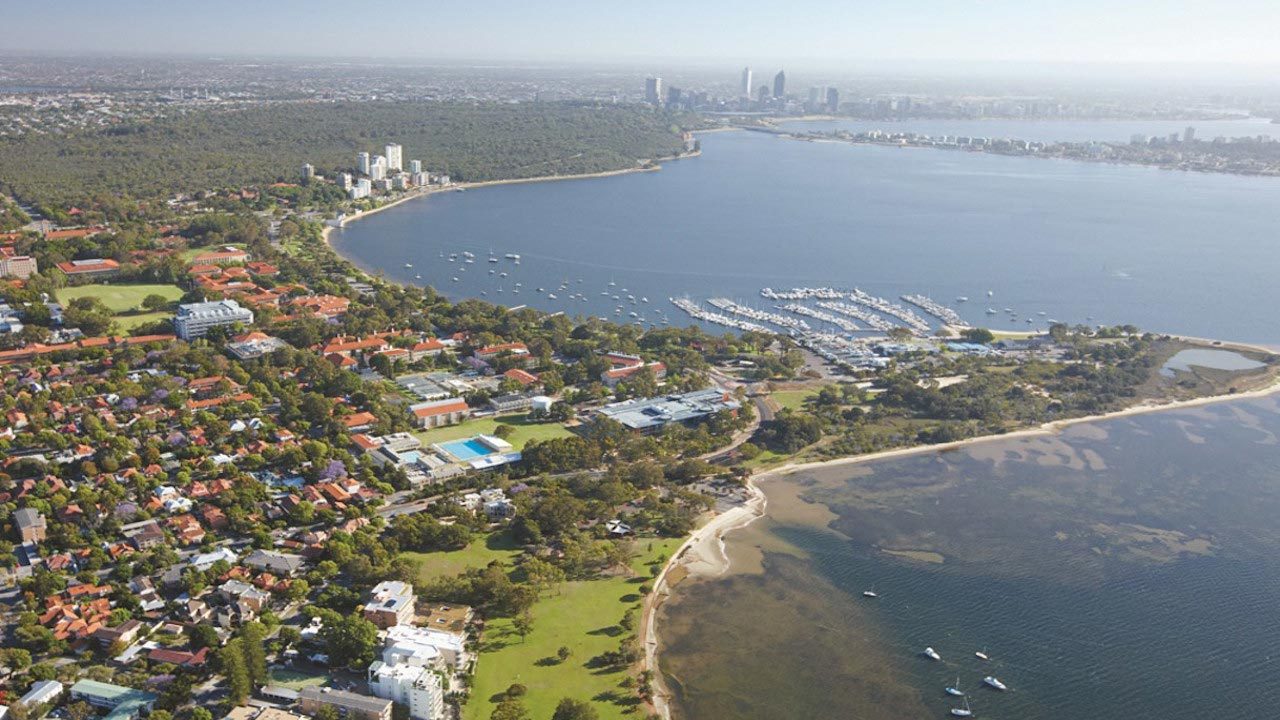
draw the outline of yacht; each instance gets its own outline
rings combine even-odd
[[[514,253],[508,253],[504,256],[508,259],[514,260],[518,260],[522,257],[518,254]]]
[[[992,308],[987,308],[985,312],[986,312],[987,315],[994,315],[998,314],[997,311]]]
[[[989,661],[989,657],[986,651],[985,646],[981,651],[977,651],[973,654],[979,659],[985,661]]]
[[[496,257],[492,256],[488,258],[488,262],[493,263],[498,263],[499,259]]]
[[[555,293],[551,293],[547,296],[551,299],[557,299],[557,295],[553,294]]]
[[[878,593],[873,588],[862,592],[862,596],[866,598],[873,599],[878,598]]]
[[[1007,686],[997,678],[993,676],[986,676],[983,681],[986,685],[994,689],[1003,692],[1008,690]]]
[[[966,296],[959,296],[956,298],[956,302],[967,302],[969,298]]]
[[[941,661],[940,655],[931,647],[926,647],[923,652],[923,655],[934,661]]]
[[[949,711],[951,716],[962,717],[972,717],[973,713],[966,698],[964,702],[964,708],[953,708]]]
[[[987,296],[989,297],[993,297],[994,293],[994,291],[992,290],[988,290],[987,292]]]
[[[453,282],[458,282],[459,280],[459,278],[455,276],[451,278]]]
[[[964,697],[965,693],[960,688],[959,677],[957,677],[954,685],[945,688],[945,692],[949,695],[959,697]]]
[[[414,266],[410,263],[404,263],[404,268],[411,268]]]
[[[418,280],[422,279],[422,276],[419,274],[415,274],[415,279],[419,279]]]

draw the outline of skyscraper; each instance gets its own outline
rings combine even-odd
[[[1189,143],[1195,141],[1195,128],[1191,126],[1187,126],[1185,130],[1183,136],[1183,141]]]
[[[666,96],[666,103],[668,107],[675,107],[679,105],[681,101],[682,93],[681,89],[674,86],[668,88]]]
[[[773,84],[773,97],[779,99],[785,96],[785,88],[786,78],[784,70],[780,70],[775,76]]]
[[[660,77],[650,77],[646,79],[646,102],[656,106],[659,105],[662,99],[662,81]]]
[[[826,101],[827,111],[833,113],[837,112],[839,107],[839,93],[838,89],[832,87],[827,89],[826,96]]]
[[[384,179],[387,175],[387,160],[385,156],[380,155],[373,157],[368,174],[372,180],[377,180]]]
[[[409,169],[410,174],[416,174],[422,172],[422,165],[420,160],[416,159],[410,160]]]
[[[753,77],[751,68],[749,66],[743,68],[741,80],[740,96],[750,98],[752,91],[752,79]]]
[[[361,174],[368,175],[371,169],[371,158],[369,152],[361,152],[357,154],[357,169]]]
[[[398,144],[387,144],[385,147],[385,156],[387,160],[387,170],[392,171],[398,171],[403,169],[402,152],[402,147]]]

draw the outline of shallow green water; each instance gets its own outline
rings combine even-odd
[[[978,716],[992,718],[1271,718],[1280,706],[1280,622],[1280,443],[1280,404],[1272,399],[1141,416],[1074,428],[1059,437],[990,442],[957,452],[929,454],[802,475],[764,485],[776,509],[791,520],[760,522],[728,539],[734,557],[757,545],[766,548],[763,574],[745,573],[682,587],[662,626],[664,672],[676,679],[683,718],[943,717],[953,704],[942,690],[959,676]],[[836,513],[820,520],[785,511],[798,496]],[[944,562],[923,562],[890,555],[886,549],[940,554]],[[1007,694],[980,688],[981,678],[993,672],[1011,687]],[[927,644],[939,650],[944,662],[930,662],[918,654]],[[985,646],[993,660],[983,664],[972,653]],[[865,600],[860,593],[873,585],[881,599]],[[801,551],[803,558],[778,551],[786,546]]]

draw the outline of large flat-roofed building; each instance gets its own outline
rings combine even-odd
[[[302,711],[313,716],[324,706],[333,707],[343,717],[352,720],[390,720],[393,701],[324,687],[308,686],[298,694]]]
[[[409,409],[413,416],[415,423],[421,428],[433,428],[458,423],[471,414],[471,409],[463,398],[447,398],[440,400],[430,401],[411,405]]]
[[[100,278],[114,276],[120,272],[119,263],[112,259],[92,258],[60,263],[57,264],[58,269],[70,277],[95,277]]]
[[[176,333],[182,339],[189,340],[203,336],[216,327],[240,324],[248,325],[254,322],[253,312],[243,307],[233,300],[215,301],[180,305],[173,322]]]
[[[9,277],[21,279],[27,279],[38,272],[38,264],[35,258],[29,256],[0,254],[0,277]]]
[[[415,615],[416,598],[413,588],[410,584],[398,581],[382,581],[371,590],[370,599],[364,607],[363,616],[382,630],[400,624],[411,624]]]
[[[598,411],[602,416],[612,419],[633,430],[646,431],[657,430],[672,422],[684,423],[703,418],[718,412],[739,410],[741,404],[729,394],[717,389],[707,389],[683,394],[631,400],[607,405]]]
[[[131,720],[150,710],[158,699],[157,695],[127,687],[87,679],[83,679],[76,682],[71,688],[70,694],[73,701],[83,701],[95,707],[111,710],[102,720]]]
[[[39,542],[46,539],[47,529],[46,519],[37,511],[31,508],[24,508],[14,513],[14,519],[22,543]]]
[[[55,702],[62,694],[64,687],[61,682],[54,680],[43,680],[33,683],[29,691],[18,700],[18,704],[29,709],[33,709],[38,706]]]

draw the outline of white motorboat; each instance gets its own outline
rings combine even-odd
[[[985,647],[980,651],[976,651],[974,654],[977,658],[984,661],[988,661],[990,659],[986,651]]]
[[[410,263],[404,263],[404,268],[411,268],[414,266]]]
[[[924,656],[934,661],[941,661],[940,655],[931,647],[926,647],[923,652]]]
[[[1008,690],[1007,686],[997,678],[994,676],[986,676],[983,681],[986,685],[994,689],[1003,692]]]

